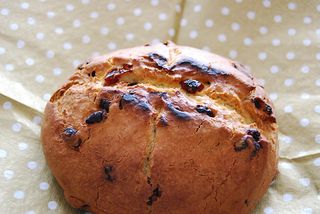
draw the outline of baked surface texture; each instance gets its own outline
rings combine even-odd
[[[82,64],[63,86],[55,92],[46,106],[42,128],[42,142],[47,162],[53,174],[64,191],[65,198],[73,207],[89,210],[97,214],[146,213],[187,213],[243,214],[251,212],[267,190],[277,172],[278,155],[277,126],[272,103],[266,96],[264,89],[243,65],[216,55],[193,48],[168,43],[149,45],[117,51],[104,56],[93,58]]]

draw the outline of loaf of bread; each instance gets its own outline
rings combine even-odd
[[[272,103],[266,96],[264,89],[244,66],[234,61],[195,48],[180,46],[168,42],[163,44],[149,45],[117,51],[104,56],[94,58],[83,63],[62,87],[54,93],[46,107],[42,129],[42,143],[47,162],[53,174],[62,188],[66,199],[73,207],[88,210],[98,214],[125,214],[129,213],[180,214],[208,213],[213,214],[245,214],[251,212],[267,190],[277,172],[278,150],[276,121]]]

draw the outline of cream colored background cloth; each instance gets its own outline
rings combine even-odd
[[[297,213],[301,214],[320,213],[320,31],[320,1],[314,0],[262,0],[166,1],[136,1],[68,0],[64,1],[46,0],[29,0],[19,1],[0,0],[0,213],[25,214],[62,213],[78,213],[66,204],[61,192],[46,166],[39,139],[41,118],[44,107],[51,94],[72,74],[75,66],[92,56],[109,52],[116,49],[168,40],[172,40],[178,44],[194,46],[226,56],[246,64],[265,86],[275,104],[280,128],[280,174],[258,207],[255,213]]]

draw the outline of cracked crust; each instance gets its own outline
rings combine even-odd
[[[266,191],[277,171],[277,127],[272,102],[266,97],[263,87],[259,85],[256,80],[241,64],[216,55],[188,47],[178,46],[170,42],[162,44],[122,50],[89,60],[80,66],[64,85],[52,96],[46,107],[42,129],[42,141],[47,162],[58,182],[64,190],[65,197],[73,207],[86,209],[98,214],[127,213],[238,213],[243,214],[251,212]],[[244,140],[248,133],[256,133],[254,140]]]

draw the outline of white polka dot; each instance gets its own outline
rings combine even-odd
[[[311,24],[312,22],[312,21],[311,17],[307,16],[306,15],[303,19],[304,24]]]
[[[82,35],[82,43],[86,44],[90,43],[91,40],[89,36],[88,35],[84,35],[83,37]]]
[[[273,214],[273,208],[269,207],[266,207],[264,210],[264,214]]]
[[[38,167],[38,163],[34,161],[30,161],[27,163],[27,167],[32,170],[36,169]]]
[[[34,65],[35,61],[34,63],[34,59],[30,58],[27,58],[25,61],[26,64],[30,66]]]
[[[278,15],[274,16],[274,20],[277,24],[278,23],[282,22],[282,16]]]
[[[288,113],[292,113],[293,112],[293,108],[292,105],[288,105],[284,107],[284,112]]]
[[[299,180],[300,184],[306,187],[308,187],[310,184],[310,179],[308,178],[300,178]]]
[[[320,105],[316,105],[314,108],[314,110],[316,113],[320,113]]]
[[[215,22],[211,19],[207,19],[205,22],[205,26],[209,28],[213,27],[214,23]]]
[[[275,46],[279,46],[281,42],[280,43],[280,39],[276,38],[272,40],[272,45]]]
[[[159,0],[151,0],[151,2],[150,2],[152,6],[157,6],[159,4]]]
[[[180,4],[176,4],[175,6],[175,10],[178,14],[179,13],[181,12],[181,8]]]
[[[292,194],[286,193],[283,195],[283,199],[285,202],[289,202],[293,200],[293,198]]]
[[[38,125],[42,124],[41,123],[42,118],[39,116],[34,116],[32,120],[33,123]]]
[[[16,132],[20,132],[22,128],[22,125],[19,123],[14,123],[11,127],[12,131]]]
[[[6,151],[2,149],[0,149],[0,158],[6,158],[7,156],[7,151]]]
[[[58,206],[57,202],[55,201],[49,201],[48,204],[48,208],[51,210],[56,210]]]
[[[303,127],[305,127],[309,125],[310,123],[309,119],[305,118],[302,118],[300,121],[300,125]]]
[[[18,146],[20,151],[23,151],[27,149],[28,148],[28,144],[23,142],[21,143],[19,143]]]
[[[70,4],[67,4],[65,8],[66,8],[66,10],[70,12],[74,10],[75,6],[74,8],[74,5]]]
[[[287,144],[291,144],[293,140],[292,137],[284,135],[279,137],[280,141]]]
[[[317,53],[316,54],[316,59],[320,61],[320,52],[319,52]]]
[[[294,36],[296,34],[296,30],[293,28],[289,28],[288,31],[288,35],[290,36]]]
[[[247,46],[253,45],[252,44],[252,39],[248,37],[246,37],[245,39],[244,37],[243,43]]]
[[[107,45],[110,50],[113,50],[117,48],[117,45],[113,42],[109,42],[108,45]]]
[[[296,3],[293,2],[289,2],[288,5],[288,9],[293,10],[295,10],[297,7]]]
[[[22,2],[20,5],[21,9],[29,9],[30,6],[28,2]]]
[[[145,24],[144,22],[144,29],[148,31],[152,29],[152,24],[150,22],[146,22]]]
[[[182,18],[180,22],[181,27],[182,26],[186,26],[188,23],[188,21],[184,18]]]
[[[13,24],[10,24],[10,29],[16,31],[14,30],[18,30],[19,29],[19,25],[15,23],[11,23]]]
[[[316,86],[320,86],[320,79],[317,79],[315,82],[315,84]]]
[[[288,87],[293,85],[295,81],[293,80],[295,79],[290,78],[289,79],[285,79],[284,84],[284,85]]]
[[[46,53],[46,57],[50,59],[54,57],[55,56],[55,52],[51,50],[48,50]]]
[[[74,28],[79,28],[81,25],[81,23],[79,19],[75,19],[72,24]]]
[[[200,4],[196,4],[193,8],[194,12],[200,12],[202,10],[202,6]]]
[[[53,75],[57,76],[61,75],[62,71],[62,69],[58,67],[54,68],[52,71]]]
[[[267,53],[263,52],[259,52],[258,54],[258,58],[263,61],[267,59]]]
[[[270,93],[269,96],[272,101],[274,101],[278,99],[278,94],[276,93]]]
[[[32,210],[30,210],[24,213],[25,214],[36,214],[36,212]]]
[[[36,38],[39,40],[43,40],[44,38],[44,33],[43,32],[39,32],[36,34]]]
[[[317,144],[320,144],[320,134],[318,135],[316,135],[314,139]]]
[[[161,43],[160,39],[156,38],[152,40],[151,43],[153,45]]]
[[[66,50],[68,50],[72,49],[72,44],[68,42],[66,42],[63,44],[63,48]]]
[[[192,39],[194,39],[198,37],[198,32],[194,30],[189,33],[189,37]]]
[[[222,7],[221,9],[221,13],[226,16],[227,15],[229,15],[230,11],[231,10],[227,7]]]
[[[262,34],[266,34],[268,32],[268,28],[264,26],[263,26],[259,28],[259,32]]]
[[[107,3],[107,9],[111,11],[115,9],[116,7],[117,6],[113,3],[109,3],[108,5]]]
[[[78,65],[82,62],[80,60],[76,59],[72,61],[72,64],[74,68],[78,67]]]
[[[316,158],[313,162],[314,166],[320,167],[320,158]]]
[[[300,70],[302,73],[309,73],[310,71],[310,70],[309,66],[305,65],[303,65]]]
[[[286,54],[286,58],[289,60],[293,60],[295,57],[295,53],[293,52],[289,52]]]
[[[303,45],[306,46],[310,46],[312,42],[310,39],[304,39],[303,41]]]
[[[28,17],[27,19],[27,23],[30,25],[34,25],[36,22],[34,18],[32,17]]]
[[[35,81],[39,83],[43,83],[45,79],[43,75],[36,75],[35,80]]]
[[[218,40],[221,42],[225,42],[227,39],[225,34],[219,34],[218,36]]]
[[[55,12],[51,11],[49,11],[48,10],[47,15],[48,18],[52,18],[56,15]]]
[[[1,15],[5,16],[9,15],[10,11],[8,8],[2,8],[0,11]]]
[[[264,86],[266,82],[265,79],[260,79],[262,78],[258,79],[258,84],[262,86]]]
[[[122,17],[118,17],[116,20],[116,24],[119,25],[123,25],[125,23],[125,19]]]
[[[127,33],[126,36],[126,40],[131,41],[134,39],[135,35],[132,33]]]
[[[320,28],[316,29],[316,34],[319,35],[320,35]]]
[[[256,15],[257,14],[253,11],[248,11],[247,15],[248,19],[253,20],[255,19]]]
[[[175,34],[175,29],[171,28],[168,30],[168,33],[172,38]]]
[[[99,13],[95,11],[94,11],[90,13],[90,18],[91,18],[95,19],[99,17]]]
[[[231,24],[231,29],[234,31],[238,31],[240,28],[240,24],[235,22]]]
[[[12,109],[12,103],[9,101],[7,101],[3,103],[3,108],[4,110],[8,110]]]
[[[46,182],[42,182],[39,184],[39,188],[42,190],[48,190],[49,186],[50,185]]]
[[[163,20],[161,21],[167,20],[167,14],[165,13],[160,13],[158,16],[159,20]]]
[[[268,8],[272,5],[271,4],[270,0],[263,0],[263,6],[267,8]]]
[[[236,50],[230,50],[229,52],[229,56],[230,58],[235,59],[236,58],[238,54]]]
[[[14,194],[14,198],[19,199],[23,199],[25,197],[25,193],[22,191],[15,191]]]
[[[143,13],[142,12],[141,8],[136,8],[133,10],[133,14],[136,16],[139,16]]]
[[[82,4],[89,4],[90,2],[90,0],[81,0]]]
[[[0,55],[4,54],[6,51],[7,50],[3,47],[0,47]]]
[[[5,69],[6,71],[10,71],[14,70],[15,66],[12,64],[5,64]]]
[[[3,175],[4,176],[6,180],[8,180],[12,179],[14,175],[14,171],[12,170],[4,170]]]
[[[109,29],[106,27],[101,27],[100,29],[100,33],[103,35],[107,35],[109,33]]]
[[[281,168],[286,169],[293,169],[293,168],[292,164],[284,162],[280,162],[279,165]]]
[[[59,35],[63,34],[64,33],[64,29],[60,27],[58,27],[54,29],[54,32]]]
[[[306,208],[303,208],[303,214],[312,214],[313,213],[313,209],[308,207],[304,207]]]
[[[300,96],[301,99],[305,99],[305,100],[310,98],[310,94],[306,93],[302,93]]]
[[[18,40],[17,43],[17,47],[21,49],[22,48],[25,46],[25,42],[22,40]]]
[[[45,101],[49,101],[51,97],[51,95],[47,93],[46,92],[43,96],[43,98]]]

